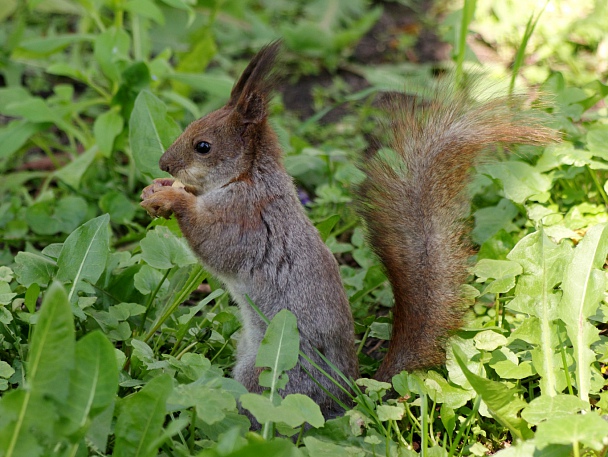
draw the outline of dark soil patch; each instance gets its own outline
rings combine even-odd
[[[419,13],[400,3],[388,1],[378,1],[377,4],[383,6],[383,14],[371,30],[360,40],[353,53],[353,63],[365,65],[402,62],[407,61],[419,63],[437,62],[445,60],[449,57],[449,45],[440,41],[436,32],[423,24],[421,17],[427,10],[430,2],[423,0]],[[337,76],[343,79],[354,93],[369,86],[368,82],[360,75],[346,69],[339,69],[335,75],[325,71],[317,75],[304,75],[298,80],[281,88],[284,104],[287,109],[295,113],[303,120],[316,113],[313,105],[312,88],[316,86],[329,87],[332,83],[332,79]],[[340,119],[348,110],[344,105],[331,110],[320,121],[324,123],[333,123]],[[416,36],[416,44],[404,52],[399,52],[399,38],[403,35]]]

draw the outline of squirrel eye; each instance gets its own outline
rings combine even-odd
[[[208,142],[202,141],[195,145],[195,151],[200,154],[205,154],[209,153],[211,149],[211,145]]]

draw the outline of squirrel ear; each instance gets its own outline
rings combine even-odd
[[[255,124],[262,122],[268,115],[267,108],[268,102],[264,96],[257,92],[246,94],[243,100],[239,100],[235,108],[235,110],[240,116],[241,123],[248,124],[252,123]]]
[[[274,41],[261,49],[252,59],[233,88],[227,106],[233,107],[244,117],[246,122],[258,122],[266,116],[266,107],[271,97],[271,93],[278,80],[277,74],[274,70],[274,64],[279,53],[282,45],[281,41]]]

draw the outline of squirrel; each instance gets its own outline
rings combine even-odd
[[[275,64],[282,44],[277,41],[263,47],[252,59],[236,83],[225,106],[191,123],[160,158],[159,167],[183,183],[184,187],[173,187],[174,179],[158,178],[143,190],[141,204],[152,216],[169,218],[174,213],[185,238],[206,269],[222,281],[242,312],[243,332],[238,344],[233,377],[251,392],[261,393],[255,359],[267,326],[247,302],[250,298],[269,320],[284,307],[296,315],[301,340],[300,349],[330,374],[332,370],[314,350],[318,350],[349,379],[359,378],[352,316],[336,260],[306,215],[291,178],[283,167],[281,146],[268,120],[268,106],[278,80]],[[445,357],[445,340],[460,325],[464,311],[460,290],[467,277],[466,261],[471,252],[466,242],[466,188],[471,179],[470,167],[495,143],[545,144],[556,139],[553,131],[541,123],[538,116],[522,110],[523,97],[506,96],[479,103],[458,95],[447,99],[441,92],[425,103],[400,97],[387,108],[390,147],[397,159],[397,164],[377,152],[363,159],[361,167],[367,177],[357,190],[358,209],[365,222],[371,246],[382,262],[394,293],[392,338],[375,379],[388,380],[400,371],[422,369],[442,364]],[[340,412],[331,395],[348,404],[348,395],[303,359],[288,373],[289,381],[282,394],[301,393],[313,398],[327,418]],[[305,372],[311,371],[317,383]]]

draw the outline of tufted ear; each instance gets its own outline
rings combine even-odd
[[[269,100],[268,98],[257,92],[252,92],[241,98],[235,108],[240,116],[243,123],[248,124],[254,123],[255,124],[262,122],[267,117],[268,113],[267,108]]]
[[[261,49],[252,59],[233,88],[227,106],[232,107],[242,118],[245,123],[258,123],[265,119],[267,115],[267,106],[272,97],[272,91],[277,82],[278,78],[274,65],[281,48],[281,41],[274,41]]]

